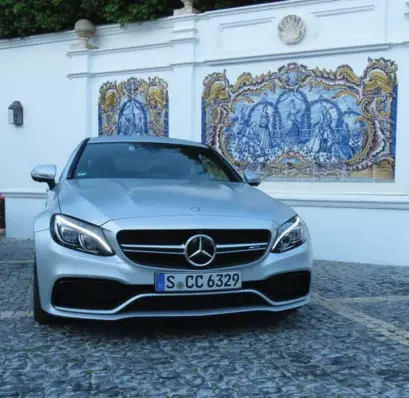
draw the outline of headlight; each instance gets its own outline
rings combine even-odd
[[[277,232],[277,237],[272,247],[272,252],[277,253],[281,253],[295,248],[303,244],[307,237],[307,229],[304,223],[299,216],[296,216],[291,219],[285,223],[280,226]]]
[[[104,256],[109,256],[115,254],[105,238],[101,228],[77,219],[63,215],[57,214],[51,218],[50,232],[55,242],[69,248],[92,254]]]

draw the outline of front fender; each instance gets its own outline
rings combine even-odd
[[[36,216],[34,220],[34,233],[50,229],[50,222],[51,218],[54,213],[60,213],[61,211],[58,200],[58,196],[57,189],[51,190],[53,191],[48,191],[47,198],[45,205],[45,209]]]

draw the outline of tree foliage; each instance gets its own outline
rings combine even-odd
[[[123,24],[153,20],[163,17],[172,15],[174,9],[183,7],[181,0],[0,0],[0,39],[19,37],[37,34],[55,32],[73,29],[75,22],[80,19],[85,18],[91,20],[94,24],[117,23]],[[264,3],[269,2],[268,0],[197,0],[195,7],[202,11]],[[281,0],[272,0],[272,2]]]

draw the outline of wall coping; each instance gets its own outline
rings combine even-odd
[[[254,12],[261,12],[269,10],[279,10],[289,8],[292,10],[304,6],[314,4],[334,3],[334,0],[286,0],[276,3],[268,3],[239,7],[235,7],[204,12],[204,13],[165,17],[152,21],[137,22],[131,23],[124,27],[119,24],[110,24],[100,25],[96,27],[96,37],[103,36],[130,33],[140,31],[141,28],[170,29],[173,27],[175,22],[188,21],[198,21],[206,19],[228,15],[246,14]],[[54,43],[78,40],[73,29],[72,30],[28,36],[23,38],[4,39],[0,41],[0,50],[4,49]],[[341,14],[345,12],[345,7],[330,10],[331,15]],[[344,0],[349,5],[348,9],[353,8],[354,0]],[[362,6],[354,8],[360,9],[366,9],[373,6]]]

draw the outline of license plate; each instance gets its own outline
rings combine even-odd
[[[206,291],[229,290],[241,288],[242,284],[241,276],[241,272],[221,272],[219,273],[157,273],[155,276],[155,290],[158,292]]]

